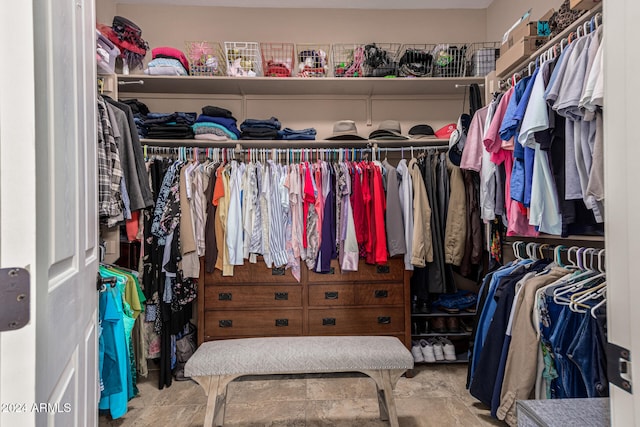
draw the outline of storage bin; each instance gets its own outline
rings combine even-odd
[[[262,76],[262,64],[259,43],[255,42],[228,42],[224,42],[227,72],[228,76],[246,76],[251,77]]]
[[[404,77],[431,77],[433,74],[433,51],[436,46],[435,44],[404,44],[401,49],[398,61],[398,75]]]
[[[402,45],[398,43],[372,43],[364,46],[364,60],[363,69],[365,77],[376,77],[397,76],[397,59]]]
[[[471,76],[475,76],[477,77],[484,76],[496,69],[496,60],[500,55],[500,42],[486,42],[482,43],[472,43],[469,56],[471,59],[471,71],[470,69]]]
[[[292,75],[294,64],[294,45],[291,43],[261,43],[260,46],[263,68],[264,77],[291,77]]]
[[[364,77],[364,72],[363,68],[364,60],[364,49],[362,44],[346,44],[342,43],[340,44],[333,44],[331,49],[332,55],[332,63],[334,77]]]
[[[96,29],[96,57],[99,73],[108,74],[115,74],[116,59],[120,54],[120,50],[109,40]]]
[[[433,58],[433,77],[466,77],[469,46],[463,43],[440,43],[442,44],[437,44],[432,52]]]
[[[190,74],[194,76],[222,76],[226,75],[226,60],[220,43],[209,41],[186,41],[185,46],[186,54],[190,69]]]
[[[328,44],[296,44],[296,62],[297,60],[296,76],[301,77],[326,77],[329,75],[330,65],[330,58],[331,46]]]

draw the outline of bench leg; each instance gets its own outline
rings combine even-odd
[[[382,374],[383,385],[384,399],[386,404],[386,408],[389,420],[391,427],[399,427],[398,417],[393,392],[394,384],[392,379],[389,370],[384,370],[380,373]]]
[[[397,370],[363,370],[361,372],[372,378],[376,382],[378,400],[380,413],[380,418],[383,422],[388,420],[392,427],[399,427],[393,392],[394,387],[403,371]]]
[[[204,424],[205,427],[219,426],[223,425],[225,411],[227,386],[231,382],[239,376],[233,375],[221,376],[199,377],[192,377],[196,382],[201,385],[205,392],[205,394],[208,398]]]

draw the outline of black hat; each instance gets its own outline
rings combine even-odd
[[[409,139],[401,134],[401,130],[400,123],[395,120],[386,120],[381,122],[377,130],[372,132],[369,136],[370,140],[374,139],[381,140],[404,140]]]
[[[471,120],[471,116],[467,114],[461,114],[458,120],[457,127],[452,133],[449,140],[449,148],[448,152],[450,161],[456,166],[460,166],[462,153],[466,142],[466,139]]]
[[[433,129],[430,125],[424,124],[419,124],[414,126],[410,129],[408,133],[411,139],[424,139],[435,138],[435,133]]]

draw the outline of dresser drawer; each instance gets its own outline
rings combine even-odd
[[[322,274],[309,271],[308,276],[309,283],[338,282],[367,282],[386,281],[395,282],[402,281],[404,276],[404,261],[400,258],[394,258],[389,260],[386,265],[369,265],[360,260],[357,272],[347,271],[341,272],[339,266],[338,260],[332,260],[331,265],[332,269],[332,273]]]
[[[310,335],[344,335],[351,334],[356,335],[379,334],[389,334],[391,335],[405,331],[404,318],[404,308],[395,308],[377,307],[375,308],[348,308],[326,309],[309,309],[309,331]]]
[[[205,340],[207,337],[256,336],[302,335],[302,309],[284,309],[282,310],[248,310],[226,311],[205,311]]]
[[[228,286],[205,286],[205,309],[236,308],[262,307],[267,308],[292,307],[302,307],[302,290],[300,286],[282,286],[272,285],[266,286],[252,285]]]
[[[343,285],[335,284],[333,285],[309,285],[309,306],[340,306],[355,305],[355,289],[356,285]]]
[[[299,285],[297,281],[292,275],[290,270],[285,270],[284,267],[280,268],[267,268],[265,264],[260,258],[256,264],[252,264],[245,261],[245,265],[234,266],[234,272],[233,276],[222,276],[221,270],[216,270],[212,273],[205,273],[205,284],[252,284],[271,283]]]
[[[404,301],[404,294],[403,289],[404,285],[401,283],[380,283],[376,284],[359,284],[354,286],[356,290],[355,305],[402,305]]]

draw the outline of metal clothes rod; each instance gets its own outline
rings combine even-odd
[[[118,85],[124,85],[137,84],[144,85],[144,80],[140,79],[141,80],[123,81],[118,81]]]

